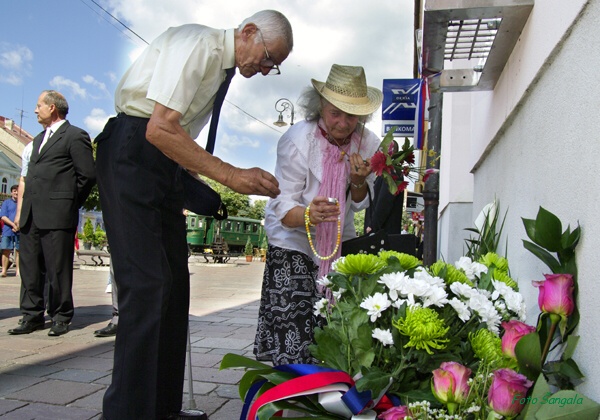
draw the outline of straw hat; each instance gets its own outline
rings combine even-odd
[[[363,68],[359,66],[346,66],[333,64],[327,79],[326,83],[311,79],[313,86],[320,95],[332,104],[341,110],[349,114],[356,115],[368,115],[376,111],[381,105],[383,98],[383,94],[379,89],[367,86],[365,74]]]

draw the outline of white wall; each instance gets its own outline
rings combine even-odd
[[[600,340],[597,325],[600,320],[600,284],[597,280],[600,267],[600,232],[598,196],[600,189],[599,165],[600,149],[599,135],[600,87],[596,80],[600,62],[600,50],[597,46],[598,25],[600,21],[600,2],[577,0],[536,0],[532,14],[494,92],[456,93],[451,95],[471,95],[471,131],[460,138],[451,132],[441,140],[451,142],[452,147],[469,143],[472,163],[463,170],[474,174],[472,219],[496,195],[500,200],[503,212],[508,209],[504,235],[508,242],[508,254],[512,276],[517,279],[528,303],[528,322],[534,324],[537,316],[537,290],[531,286],[531,280],[540,280],[549,270],[521,245],[526,237],[521,218],[534,218],[540,205],[557,215],[565,224],[576,225],[579,221],[583,230],[583,237],[577,250],[579,274],[579,306],[581,317],[578,332],[582,338],[574,357],[588,380],[577,389],[600,402],[600,360],[597,356]],[[465,227],[463,220],[442,220],[449,232],[456,231],[452,226]],[[448,188],[441,196],[450,198],[451,186],[441,182],[441,188]],[[455,107],[449,117],[453,122],[457,111]],[[452,175],[456,168],[452,162],[448,174]]]

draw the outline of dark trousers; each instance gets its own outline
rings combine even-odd
[[[104,395],[103,414],[107,420],[142,419],[147,420],[164,418],[169,412],[178,412],[182,406],[189,305],[189,273],[188,269],[185,218],[183,214],[183,192],[177,181],[177,165],[145,139],[147,119],[121,115],[110,120],[97,139],[97,178],[115,278],[118,282],[119,325],[115,344],[112,382]]]
[[[20,248],[20,270],[21,282],[20,307],[24,321],[43,321],[46,307],[44,297],[45,281],[47,281],[47,308],[49,316],[55,321],[70,322],[74,313],[74,307],[72,295],[73,273],[73,260],[75,228],[52,230],[38,228],[35,223],[35,216],[32,214],[21,229]]]

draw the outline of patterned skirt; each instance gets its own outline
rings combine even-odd
[[[315,364],[319,361],[310,355],[308,346],[313,343],[313,331],[315,327],[322,327],[325,322],[324,318],[313,314],[314,303],[322,297],[317,290],[316,283],[318,267],[310,257],[303,253],[269,245],[266,261],[261,296],[257,330],[254,346],[254,353],[257,360],[271,362],[275,365],[296,363]]]

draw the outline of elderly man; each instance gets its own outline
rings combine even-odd
[[[53,321],[48,336],[59,336],[67,333],[69,325],[74,313],[74,307],[72,295],[74,238],[79,219],[79,209],[87,198],[95,182],[95,169],[90,138],[87,132],[69,123],[66,119],[69,109],[67,101],[61,93],[51,90],[40,93],[35,112],[44,130],[33,139],[30,158],[23,165],[27,165],[26,176],[22,177],[23,197],[15,218],[15,226],[21,230],[20,249],[21,298],[20,307],[23,317],[20,325],[7,332],[12,335],[27,334],[44,327],[44,271],[49,284],[48,305],[47,311]]]
[[[292,26],[280,12],[268,10],[259,12],[244,20],[237,29],[222,30],[194,24],[169,29],[152,42],[121,79],[116,91],[115,104],[118,116],[110,120],[97,139],[97,163],[100,194],[115,275],[118,284],[119,326],[116,338],[112,382],[104,397],[103,415],[107,420],[140,419],[189,418],[190,413],[180,413],[182,403],[189,306],[189,278],[185,224],[183,212],[184,193],[180,182],[181,168],[207,176],[240,193],[276,197],[279,193],[278,182],[272,175],[258,168],[239,169],[215,157],[197,145],[193,140],[209,120],[220,85],[237,68],[242,76],[249,78],[257,74],[278,74],[280,65],[293,49]],[[205,419],[206,415],[198,409],[195,418]]]

